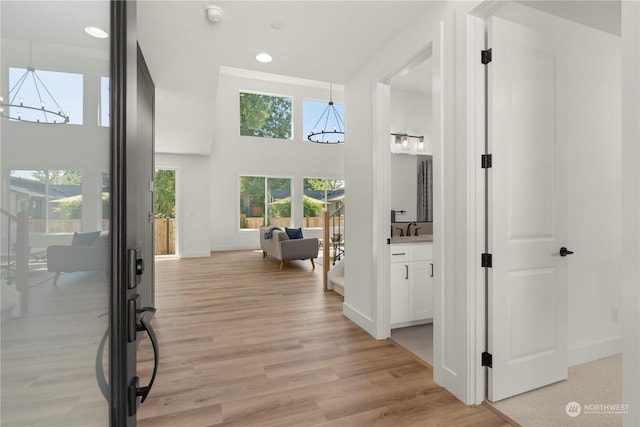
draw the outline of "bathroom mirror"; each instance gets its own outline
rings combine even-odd
[[[429,45],[421,52],[405,67],[393,75],[389,81],[391,89],[390,117],[391,133],[424,136],[424,147],[420,150],[410,150],[394,146],[399,138],[390,137],[391,151],[390,173],[391,185],[391,206],[396,212],[396,222],[433,222],[433,201],[432,164],[433,142],[431,138],[433,121],[432,102],[432,70],[431,49]],[[399,211],[405,211],[404,215]]]

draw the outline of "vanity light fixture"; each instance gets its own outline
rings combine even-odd
[[[394,142],[396,146],[394,152],[407,152],[411,151],[420,152],[424,152],[425,148],[424,141],[424,136],[409,135],[405,133],[391,133],[391,135],[395,137]]]

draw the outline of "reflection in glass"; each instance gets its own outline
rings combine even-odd
[[[83,75],[77,73],[50,71],[38,69],[34,73],[27,73],[27,68],[19,68],[9,67],[9,84],[10,88],[8,100],[14,107],[9,108],[10,116],[14,118],[18,117],[22,120],[33,122],[52,122],[56,119],[55,115],[48,119],[46,111],[51,111],[69,117],[68,123],[80,125],[83,123]],[[21,108],[20,105],[35,107],[36,108]],[[62,119],[58,117],[58,122]]]
[[[107,426],[109,422],[108,403],[103,395],[109,364],[107,339],[103,340],[109,324],[109,160],[110,130],[87,118],[94,117],[103,90],[99,76],[108,76],[110,71],[109,41],[90,38],[81,30],[87,25],[83,20],[109,28],[109,1],[75,2],[38,2],[38,11],[46,20],[23,20],[33,14],[33,2],[1,2],[0,93],[7,93],[12,82],[31,61],[59,104],[70,113],[70,123],[52,125],[1,118],[0,127],[0,207],[1,365],[1,413],[3,426]],[[80,25],[77,36],[69,36],[67,30]],[[46,42],[31,37],[37,34],[47,34]]]

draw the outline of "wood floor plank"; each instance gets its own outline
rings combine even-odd
[[[213,252],[210,258],[156,261],[156,305],[158,310],[152,322],[160,342],[160,370],[150,397],[139,409],[139,426],[170,426],[372,426],[507,426],[506,422],[484,407],[468,407],[433,382],[431,368],[420,363],[412,356],[389,341],[375,340],[342,315],[342,297],[332,292],[323,292],[321,271],[312,271],[307,263],[291,262],[280,272],[277,263],[255,251]],[[143,375],[150,375],[153,357],[149,343],[144,341],[139,350],[140,370]]]

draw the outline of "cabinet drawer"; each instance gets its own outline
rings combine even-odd
[[[395,245],[391,245],[390,256],[391,263],[396,262],[405,262],[409,260],[409,245],[397,245],[393,244]]]
[[[410,261],[416,261],[433,260],[433,243],[418,243],[410,245],[409,249]]]

